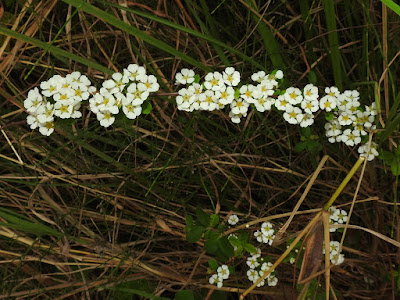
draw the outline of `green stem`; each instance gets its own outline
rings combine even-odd
[[[324,211],[325,209],[327,211],[332,205],[342,191],[354,174],[358,169],[365,159],[365,157],[359,157],[359,158],[353,167],[347,175],[343,181],[332,196],[328,202],[324,207]]]

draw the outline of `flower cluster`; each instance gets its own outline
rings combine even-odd
[[[151,92],[155,92],[159,90],[159,85],[155,76],[146,74],[144,67],[135,64],[131,64],[121,73],[117,72],[112,75],[112,79],[107,80],[103,82],[99,92],[94,95],[89,101],[91,111],[96,114],[101,126],[107,127],[114,123],[116,115],[122,110],[126,117],[130,119],[136,119],[142,112],[142,105]]]
[[[247,272],[247,276],[250,281],[254,283],[261,277],[271,268],[273,264],[270,262],[265,262],[263,258],[261,258],[261,251],[258,249],[257,253],[249,257],[248,258],[246,262],[249,268]],[[265,279],[267,280],[268,287],[269,286],[276,286],[278,282],[278,278],[276,276],[274,271],[272,271],[269,275],[256,286],[260,287],[265,285]]]
[[[376,129],[376,125],[373,124],[377,111],[375,102],[369,106],[365,106],[364,110],[361,109],[359,99],[359,95],[358,91],[354,90],[351,91],[347,90],[342,93],[339,92],[335,86],[330,88],[326,88],[327,95],[321,99],[329,99],[332,107],[337,108],[334,112],[332,119],[325,124],[326,134],[330,143],[342,142],[349,146],[354,146],[360,144],[362,137],[368,134],[368,131]]]
[[[230,273],[229,269],[227,265],[223,265],[217,268],[217,274],[213,274],[209,279],[209,283],[217,285],[218,288],[221,288],[223,285],[223,280],[228,279],[230,274]]]
[[[338,224],[342,224],[346,222],[347,222],[348,218],[347,213],[345,210],[336,208],[337,207],[331,206],[329,209],[330,214],[329,218],[329,222],[331,225]],[[335,232],[337,228],[331,227],[330,230],[330,232]]]
[[[227,67],[222,73],[218,72],[211,72],[206,75],[202,84],[199,83],[198,77],[193,70],[183,69],[175,75],[176,84],[185,84],[189,86],[179,89],[176,101],[179,110],[190,112],[197,110],[204,110],[209,111],[220,110],[226,107],[230,108],[229,115],[233,123],[240,123],[241,117],[246,117],[251,103],[260,113],[270,109],[276,99],[270,97],[275,93],[275,89],[278,85],[278,80],[283,78],[283,72],[279,70],[271,74],[267,74],[263,71],[255,73],[251,76],[256,85],[251,84],[243,85],[240,88],[234,89],[240,83],[240,73],[232,67]]]
[[[261,226],[261,230],[257,230],[254,234],[258,242],[267,244],[271,245],[275,237],[274,232],[273,225],[269,222],[263,222]]]
[[[340,253],[339,254],[340,243],[337,241],[330,241],[330,260],[332,264],[337,265],[341,264],[344,260],[344,254]],[[323,248],[323,254],[325,254],[325,248]]]
[[[41,92],[37,87],[29,91],[27,99],[24,102],[24,106],[29,114],[27,118],[27,122],[31,129],[39,128],[39,132],[43,135],[49,136],[54,130],[54,121],[56,116],[63,119],[72,118],[80,118],[82,115],[79,110],[81,106],[81,102],[88,99],[90,95],[94,93],[96,89],[87,77],[79,72],[74,72],[63,77],[59,75],[54,75],[47,81],[41,82],[40,86]]]

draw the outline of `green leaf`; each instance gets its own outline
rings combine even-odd
[[[152,106],[150,102],[149,101],[145,101],[143,104],[142,109],[142,113],[145,114],[150,114],[151,110],[152,110]]]
[[[300,142],[296,144],[294,149],[296,152],[300,152],[304,150],[305,150],[306,146],[307,146],[307,142]]]
[[[308,77],[308,82],[312,84],[317,85],[318,81],[317,80],[317,76],[315,72],[311,70],[310,72],[309,70]]]
[[[400,6],[397,4],[392,0],[381,0],[382,4],[383,3],[396,13],[396,14],[400,16]]]
[[[236,250],[235,255],[237,257],[239,257],[243,254],[244,250],[243,246],[238,246]]]
[[[396,162],[391,164],[391,169],[394,176],[396,176],[400,175],[400,163],[397,159]]]
[[[218,262],[214,259],[210,259],[208,262],[208,264],[210,267],[212,269],[216,271],[217,270],[219,266]]]
[[[206,229],[202,226],[194,226],[187,232],[186,237],[187,241],[191,243],[195,243],[200,240],[205,230]]]
[[[209,253],[212,254],[213,254],[217,253],[218,249],[218,239],[209,239],[211,240],[207,240],[204,244],[204,250]]]
[[[329,121],[333,119],[334,117],[335,116],[331,113],[327,113],[325,116],[326,120]]]
[[[197,222],[198,222],[202,225],[206,227],[208,227],[210,223],[210,218],[208,214],[206,213],[198,206],[196,210]]]
[[[192,229],[193,225],[193,217],[190,215],[189,214],[186,218],[186,225],[185,230],[188,231]]]
[[[244,249],[251,254],[256,253],[257,249],[252,244],[248,243],[244,245]]]
[[[200,75],[199,74],[195,74],[194,79],[194,83],[199,83],[200,81]]]
[[[204,235],[204,238],[210,240],[214,240],[218,239],[219,235],[216,231],[209,229],[211,230],[207,230]]]
[[[192,291],[186,290],[181,290],[175,294],[175,300],[193,300],[195,299]]]
[[[215,214],[212,214],[210,217],[210,222],[209,226],[211,227],[215,227],[219,222],[219,216]]]
[[[230,236],[228,239],[231,245],[233,246],[237,246],[237,247],[242,245],[242,243],[238,238],[234,236]]]
[[[225,236],[217,240],[218,246],[218,248],[225,258],[225,261],[227,261],[230,257],[234,256],[234,251],[233,247],[228,240],[229,239]]]
[[[220,224],[219,224],[217,228],[220,233],[222,233],[226,230],[225,229],[224,225]]]

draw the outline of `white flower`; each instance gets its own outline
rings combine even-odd
[[[284,75],[282,71],[281,70],[277,70],[273,76],[276,77],[274,78],[279,80],[282,79]]]
[[[271,262],[264,262],[261,267],[261,270],[265,272],[269,270],[273,265]],[[268,278],[270,276],[269,274]]]
[[[356,119],[356,118],[351,112],[345,111],[340,111],[338,119],[339,124],[343,126],[349,125],[353,123]]]
[[[49,136],[50,134],[54,132],[54,124],[51,120],[50,122],[40,123],[39,126],[39,132],[43,135]]]
[[[335,98],[337,98],[340,94],[340,93],[337,87],[333,86],[331,87],[327,87],[325,88],[325,92],[327,95],[328,96]]]
[[[366,113],[368,113],[372,116],[373,116],[377,115],[377,111],[376,104],[374,101],[370,106],[365,106]]]
[[[330,259],[332,264],[337,265],[341,264],[344,260],[344,254],[341,254],[338,253],[330,255]]]
[[[247,113],[249,107],[249,103],[246,101],[240,98],[232,101],[232,102],[230,105],[231,111],[235,114],[243,114]]]
[[[361,145],[358,149],[359,154],[360,152],[360,157],[366,157],[368,161],[372,161],[375,157],[379,155],[378,151],[377,150],[378,145],[375,142],[371,142],[370,148],[368,153],[367,154],[368,148],[368,144],[365,144]]]
[[[266,235],[263,234],[262,239],[263,237],[263,243],[267,244],[272,245],[273,239],[274,241],[275,236],[274,234],[270,234]]]
[[[217,274],[213,274],[209,279],[209,283],[212,284],[218,285],[216,286],[219,288],[221,288],[223,285],[223,279],[218,276]]]
[[[240,73],[237,71],[232,67],[227,67],[223,73],[223,80],[226,85],[231,86],[237,86],[240,81]]]
[[[322,97],[320,101],[320,108],[321,110],[325,110],[328,112],[332,111],[336,106],[336,98],[328,95],[327,95],[323,97]]]
[[[345,143],[345,144],[349,146],[353,146],[359,144],[361,141],[360,132],[356,130],[355,130],[348,129],[344,130],[341,136],[341,141]]]
[[[251,75],[251,79],[256,82],[261,83],[266,77],[266,73],[263,71],[259,71]]]
[[[286,91],[284,95],[287,102],[288,101],[290,104],[295,105],[301,103],[301,102],[303,99],[303,97],[300,89],[292,87],[289,87]]]
[[[272,96],[274,93],[274,87],[271,82],[267,80],[263,80],[261,83],[256,86],[257,90],[259,90],[262,96],[265,97]]]
[[[209,72],[205,77],[204,87],[209,90],[216,91],[221,90],[225,84],[221,73],[217,72]]]
[[[181,110],[187,110],[195,100],[195,96],[193,92],[193,89],[191,90],[183,88],[178,91],[178,95],[179,94],[176,98],[176,101],[178,109]]]
[[[126,97],[130,100],[132,100],[132,104],[136,106],[141,104],[148,98],[149,94],[149,92],[145,84],[141,83],[135,84],[137,83],[131,83],[127,89],[127,92]]]
[[[217,269],[218,277],[219,277],[223,279],[227,279],[228,278],[230,273],[227,265],[223,265],[221,266]]]
[[[341,135],[342,133],[341,126],[338,121],[337,119],[333,119],[326,123],[325,125],[326,135],[329,139],[329,142],[334,143],[335,141],[339,141],[338,139]]]
[[[291,106],[288,106],[283,116],[286,121],[291,124],[298,124],[303,120],[303,116],[304,116],[300,108]]]
[[[241,114],[234,114],[231,110],[229,113],[229,117],[230,117],[232,122],[237,124],[241,122],[241,118],[247,116],[247,113]]]
[[[229,215],[228,222],[231,225],[236,225],[239,221],[239,219],[237,215],[235,214],[234,214],[230,216]]]
[[[142,110],[141,106],[139,105],[136,106],[132,104],[132,102],[128,100],[125,100],[123,103],[122,109],[127,118],[131,119],[135,119],[136,118],[141,114]]]
[[[256,237],[257,241],[261,243],[263,240],[263,234],[262,232],[257,230],[257,231],[254,232],[254,236]]]
[[[106,110],[102,111],[99,111],[97,114],[97,118],[100,122],[100,125],[107,128],[108,127],[114,123],[115,119],[115,118],[111,112]]]
[[[258,261],[257,260],[258,256],[257,255],[253,255],[253,256],[247,258],[246,264],[247,264],[250,269],[254,269],[258,267],[259,265]]]
[[[265,235],[269,235],[274,233],[273,224],[269,222],[263,222],[261,226],[261,232]]]
[[[81,100],[74,100],[72,104],[71,105],[72,107],[71,118],[81,118],[82,116],[82,114],[79,110],[81,106]]]
[[[59,92],[53,95],[53,99],[56,101],[67,101],[73,99],[74,95],[75,97],[75,91],[71,88],[66,87],[68,88],[63,87],[65,88],[61,88]]]
[[[340,224],[344,224],[343,223],[347,222],[348,218],[347,213],[345,210],[337,210],[339,211],[337,215],[338,220],[336,221]]]
[[[291,263],[289,264],[294,264],[296,261],[297,260],[293,257],[291,257],[289,261]]]
[[[193,70],[185,68],[183,68],[180,72],[176,73],[175,78],[176,84],[190,84],[194,82],[195,78],[194,79],[195,74]]]
[[[359,100],[359,92],[356,90],[347,90],[343,92],[343,95],[347,97],[351,101]]]
[[[27,110],[28,112],[33,113],[39,108],[45,100],[44,100],[37,87],[33,89],[32,89],[28,92],[28,96],[26,100],[24,100],[24,106]]]
[[[47,103],[42,105],[38,108],[36,112],[37,114],[37,118],[40,123],[44,123],[53,121],[54,117],[54,106],[52,103],[48,102]]]
[[[131,81],[140,81],[142,78],[146,73],[144,67],[136,65],[137,64],[131,64],[129,65],[128,65],[127,69],[124,69],[124,77],[126,77]]]
[[[88,88],[86,85],[82,84],[75,84],[73,90],[75,94],[75,99],[82,100],[86,100],[88,99],[90,94],[89,93]]]
[[[240,91],[240,97],[245,100],[249,103],[254,103],[254,97],[253,93],[256,91],[256,87],[254,85],[248,84],[250,85],[244,85],[240,88],[239,93]]]
[[[204,110],[212,111],[219,108],[218,107],[218,102],[213,91],[211,90],[206,90],[205,92],[199,95],[200,105],[200,107]]]
[[[319,107],[319,101],[317,100],[309,100],[303,99],[300,105],[303,110],[307,113],[311,114],[317,111],[318,111]]]
[[[47,97],[50,97],[57,93],[61,89],[62,83],[62,77],[59,75],[54,75],[47,81],[45,81],[41,82],[40,87],[42,90],[42,94]]]
[[[264,112],[266,110],[270,110],[272,105],[275,103],[275,99],[270,97],[265,97],[264,95],[260,95],[262,96],[256,98],[254,104],[255,108],[260,112]]]
[[[37,115],[33,114],[31,114],[27,116],[27,122],[31,129],[36,129],[39,125],[40,123],[38,119]]]
[[[369,114],[370,113],[366,112],[357,111],[355,121],[358,124],[363,124],[365,128],[371,128],[374,122],[374,116]]]
[[[234,95],[235,93],[234,89],[230,86],[227,86],[218,91],[215,92],[216,98],[217,98],[219,103],[223,105],[226,105],[231,104],[234,99]]]
[[[70,118],[71,118],[72,113],[73,111],[73,107],[74,101],[72,100],[63,100],[65,101],[60,101],[55,103],[54,106],[54,115],[59,117],[63,119]]]
[[[159,85],[157,81],[157,78],[153,75],[144,75],[141,79],[140,81],[144,84],[148,92],[155,92],[159,90]]]
[[[307,113],[305,114],[304,114],[302,119],[300,123],[301,128],[302,127],[306,127],[311,126],[314,122],[314,115],[312,114]]]
[[[256,282],[258,280],[259,276],[258,271],[255,269],[249,269],[247,272],[248,279],[253,282]]]
[[[270,276],[272,277],[268,277],[267,282],[268,280],[268,286],[276,286],[278,282],[278,280],[276,276]]]
[[[307,84],[304,88],[303,92],[304,98],[305,100],[309,101],[313,101],[317,100],[319,96],[318,93],[318,88],[312,84]]]
[[[275,104],[275,107],[279,110],[286,111],[288,107],[289,107],[293,106],[286,100],[284,95],[279,95],[274,104]]]

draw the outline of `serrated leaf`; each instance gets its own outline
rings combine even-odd
[[[234,256],[234,251],[233,247],[228,240],[226,236],[224,236],[217,240],[218,245],[218,249],[229,259],[230,257]]]
[[[151,104],[149,101],[145,101],[142,106],[142,113],[144,114],[148,114],[150,113],[152,109],[152,105]]]
[[[212,269],[216,271],[217,270],[219,266],[218,262],[214,259],[210,259],[208,262],[208,264],[210,267]]]
[[[199,206],[196,210],[197,222],[206,227],[208,227],[210,223],[210,218],[208,214],[203,211]]]
[[[219,216],[215,214],[212,214],[210,217],[210,222],[209,226],[211,227],[215,227],[219,222]]]
[[[205,231],[205,227],[201,226],[194,226],[187,232],[186,237],[187,241],[191,243],[195,243],[200,240],[202,236],[204,231]]]

